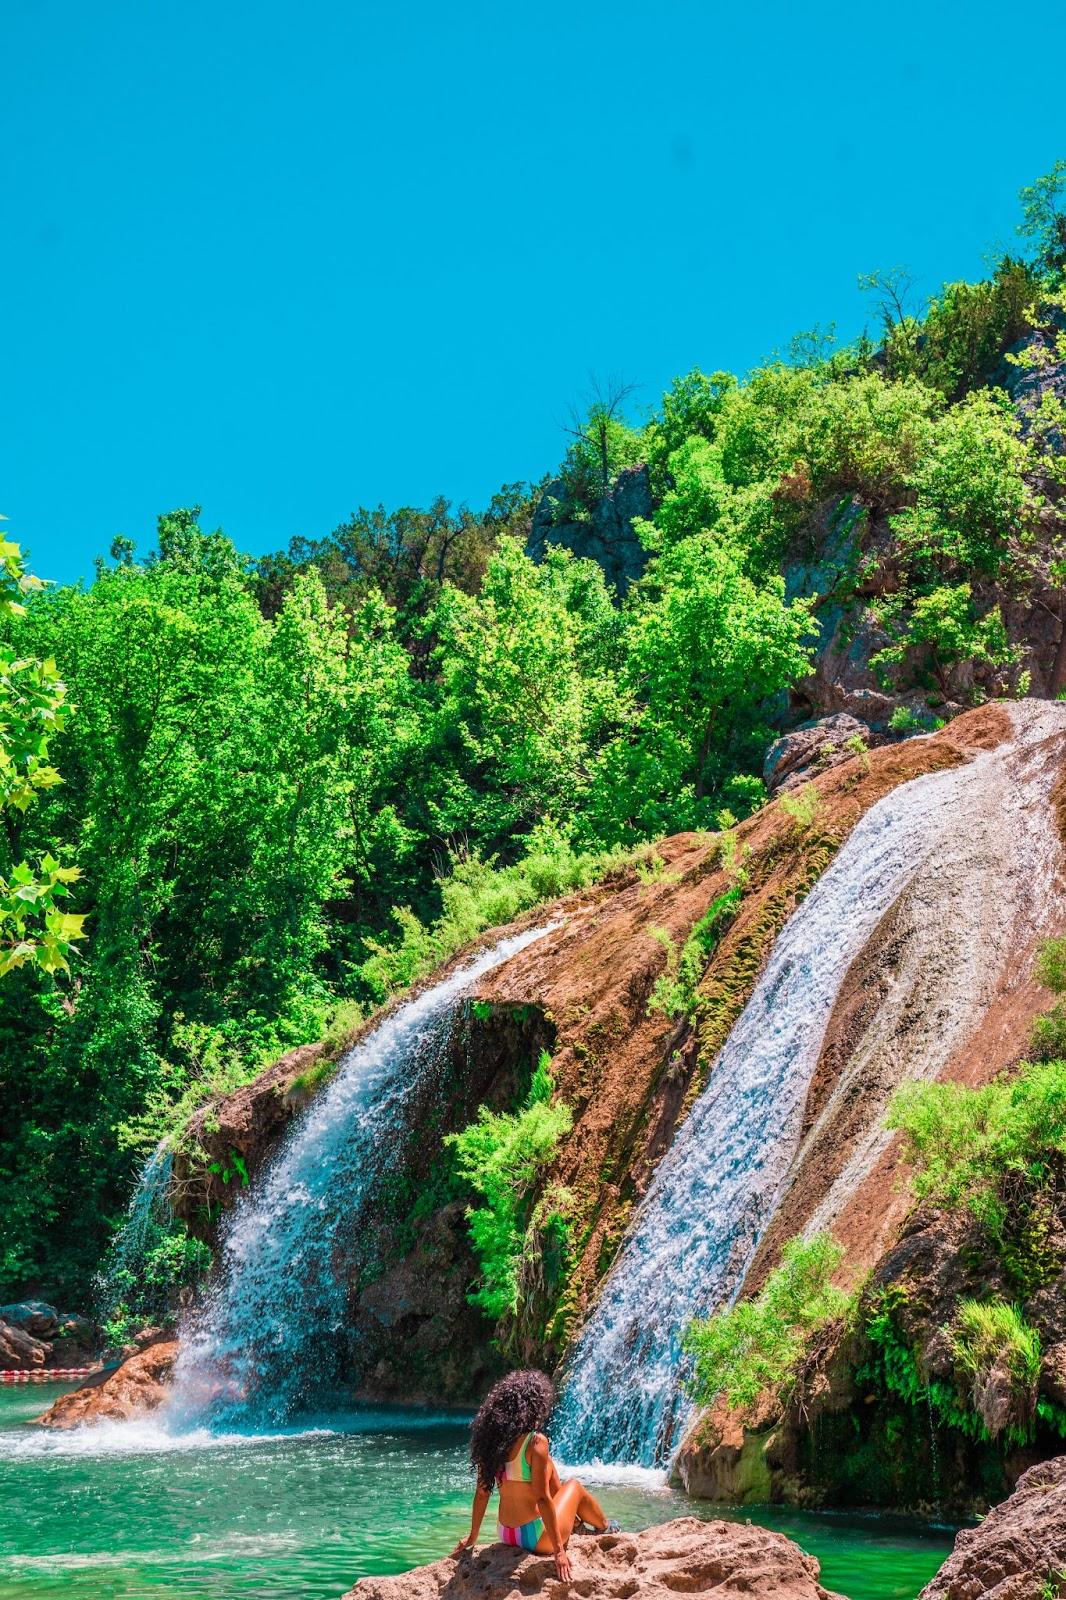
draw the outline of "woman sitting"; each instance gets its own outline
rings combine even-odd
[[[575,1478],[561,1483],[543,1429],[555,1401],[553,1386],[545,1373],[529,1370],[514,1372],[494,1385],[479,1409],[471,1428],[471,1458],[477,1477],[469,1535],[453,1550],[454,1557],[474,1548],[494,1485],[499,1491],[498,1541],[540,1554],[554,1553],[559,1579],[570,1580],[572,1573],[566,1546],[577,1521],[597,1532],[617,1531],[618,1523],[609,1521],[595,1498]]]

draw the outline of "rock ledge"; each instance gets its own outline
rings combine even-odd
[[[177,1351],[177,1341],[161,1340],[130,1357],[111,1373],[60,1398],[35,1422],[54,1428],[67,1429],[104,1420],[121,1421],[158,1408],[166,1398],[166,1385]]]
[[[553,1559],[493,1544],[459,1561],[448,1559],[395,1576],[362,1578],[344,1600],[513,1600],[541,1593],[548,1600],[579,1596],[586,1600],[664,1600],[677,1594],[713,1592],[717,1596],[745,1596],[765,1600],[839,1600],[819,1585],[819,1564],[783,1535],[748,1524],[683,1518],[636,1533],[572,1538],[570,1548],[574,1577],[571,1584],[557,1579]]]
[[[920,1600],[1018,1600],[1043,1600],[1046,1595],[1060,1593],[1061,1574],[1066,1570],[1066,1455],[1034,1466],[1022,1475],[1011,1497],[996,1507],[978,1527],[959,1532],[953,1553],[921,1595]]]

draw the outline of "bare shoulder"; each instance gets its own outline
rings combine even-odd
[[[532,1434],[528,1448],[531,1456],[547,1457],[549,1453],[549,1442],[546,1435],[540,1432]]]

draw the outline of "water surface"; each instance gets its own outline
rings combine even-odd
[[[198,1600],[337,1600],[360,1575],[401,1571],[445,1554],[466,1530],[471,1484],[465,1461],[466,1420],[454,1415],[363,1410],[308,1418],[296,1430],[264,1436],[194,1434],[172,1438],[152,1420],[60,1435],[24,1426],[62,1391],[59,1385],[0,1389],[0,1600]],[[605,1469],[600,1498],[627,1528],[640,1528],[680,1515],[747,1517],[787,1533],[822,1562],[822,1583],[856,1600],[913,1600],[950,1549],[950,1534],[885,1521],[752,1508],[734,1513],[689,1501],[639,1469]]]

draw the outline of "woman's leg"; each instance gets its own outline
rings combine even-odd
[[[552,1496],[560,1537],[564,1544],[568,1541],[578,1518],[600,1532],[607,1528],[608,1519],[597,1501],[576,1478],[563,1482],[558,1492]],[[536,1553],[551,1553],[551,1543],[545,1529],[538,1541]]]

